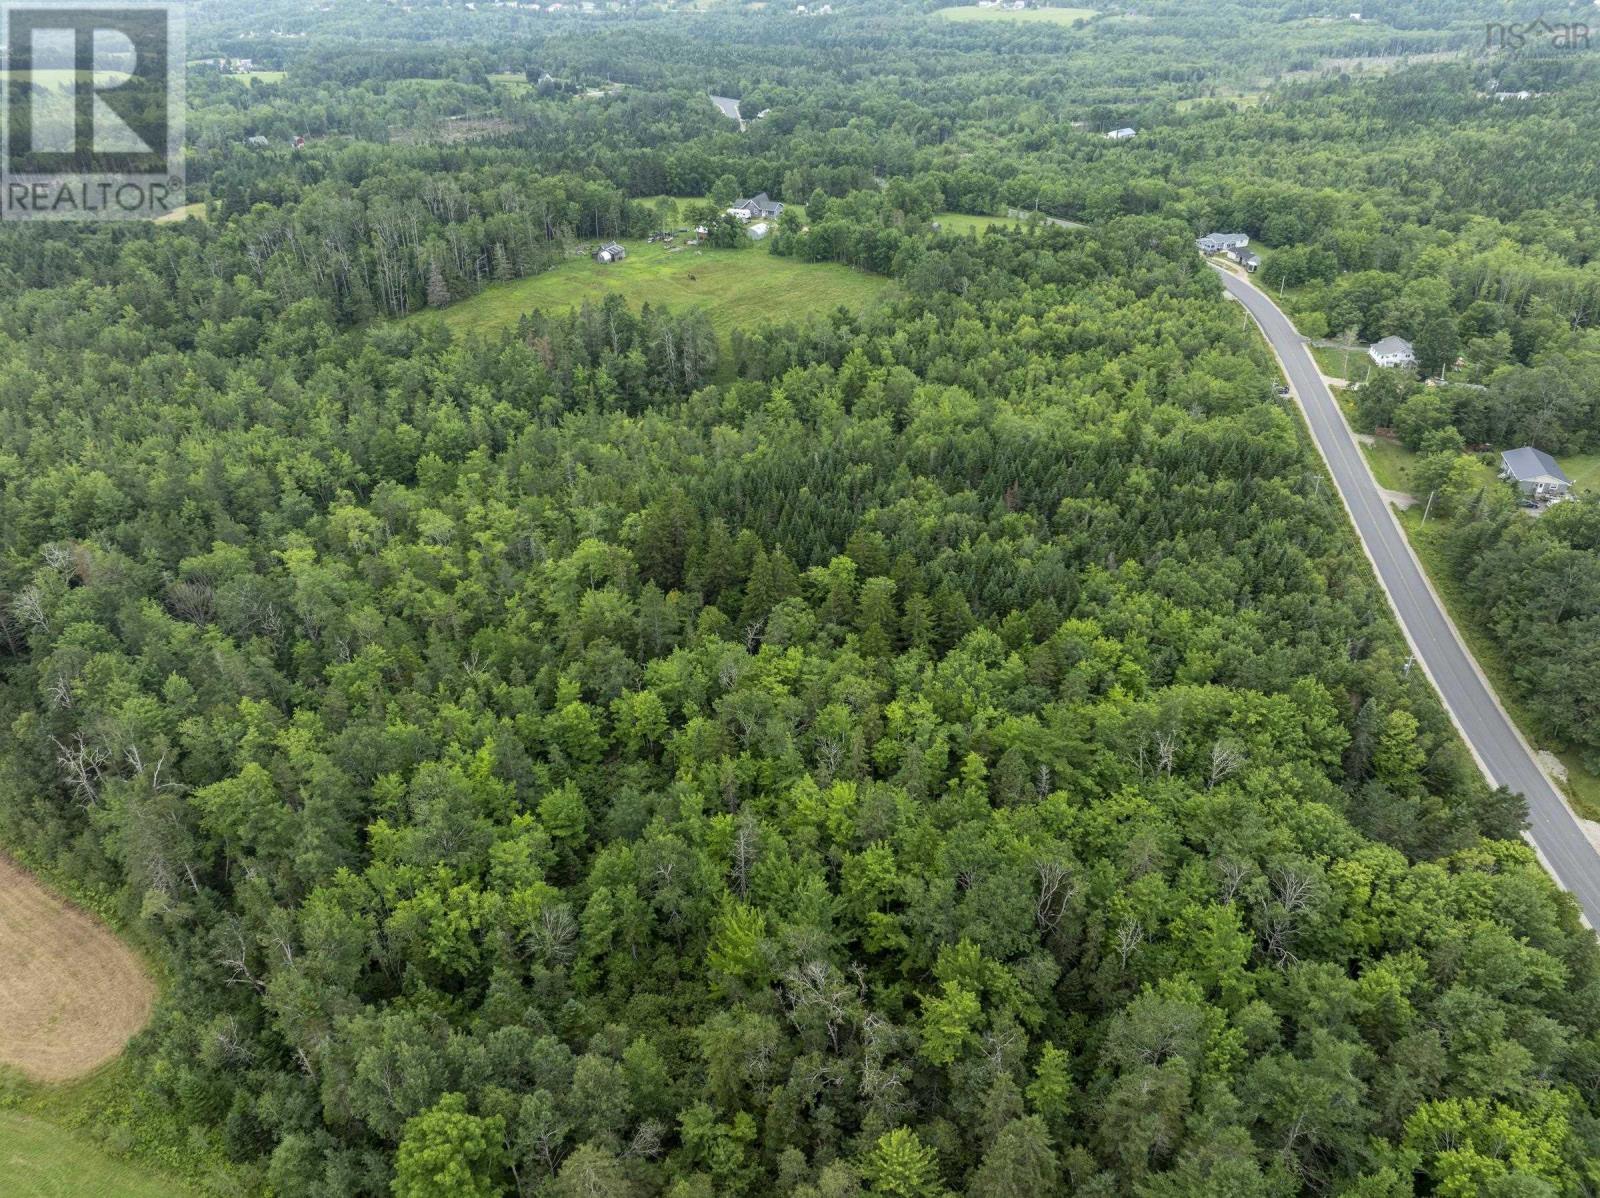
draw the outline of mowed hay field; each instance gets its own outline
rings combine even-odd
[[[974,5],[953,7],[937,10],[937,15],[947,20],[959,22],[1008,22],[1054,24],[1069,26],[1080,20],[1087,21],[1098,15],[1097,10],[1070,7],[1050,8],[1032,8],[1021,10],[1010,10],[998,8],[981,8]]]
[[[634,308],[645,303],[675,311],[703,307],[724,342],[733,329],[828,312],[841,305],[858,311],[891,290],[891,280],[836,264],[812,263],[772,256],[762,244],[738,250],[685,249],[674,254],[658,243],[623,241],[628,256],[621,262],[603,265],[588,257],[567,261],[552,270],[529,278],[491,285],[469,298],[436,313],[452,330],[489,333],[514,325],[522,315],[539,308],[554,313],[619,292]]]
[[[170,1179],[113,1158],[85,1137],[29,1116],[0,1110],[0,1192],[8,1198],[175,1198],[188,1192]]]
[[[35,1082],[58,1083],[84,1076],[116,1057],[148,1020],[156,990],[137,956],[95,917],[54,895],[8,858],[0,854],[0,1062]]]

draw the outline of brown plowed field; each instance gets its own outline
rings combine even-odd
[[[55,896],[8,858],[0,854],[0,1063],[17,1069],[30,1079],[42,1082],[64,1082],[83,1075],[114,1058],[148,1019],[156,989],[135,954],[95,917]]]

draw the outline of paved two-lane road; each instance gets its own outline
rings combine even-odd
[[[1503,785],[1527,798],[1532,840],[1561,885],[1574,895],[1592,927],[1600,928],[1600,856],[1502,708],[1471,657],[1430,585],[1391,509],[1381,495],[1364,456],[1297,329],[1261,290],[1227,270],[1218,270],[1225,286],[1257,322],[1283,365],[1319,449],[1409,641],[1490,782]]]

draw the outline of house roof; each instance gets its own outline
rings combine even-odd
[[[734,206],[734,210],[749,211],[756,215],[776,215],[782,211],[783,205],[770,199],[768,193],[764,192],[748,199],[741,199]]]
[[[1571,480],[1567,477],[1553,457],[1541,450],[1530,446],[1504,451],[1502,458],[1506,471],[1519,482],[1544,482],[1571,485]]]
[[[624,247],[617,243],[613,242],[604,243],[600,248],[600,252],[614,254],[620,252],[625,252]]]
[[[1397,336],[1388,336],[1369,346],[1369,352],[1373,357],[1398,355],[1407,356],[1413,355],[1413,346],[1409,341]]]

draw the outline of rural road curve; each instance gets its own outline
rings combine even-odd
[[[1576,899],[1591,927],[1600,928],[1600,855],[1557,790],[1534,759],[1534,753],[1500,705],[1430,585],[1400,525],[1381,494],[1365,458],[1298,331],[1283,312],[1260,290],[1235,274],[1218,269],[1224,285],[1261,328],[1283,366],[1321,454],[1410,643],[1488,779],[1527,798],[1531,838],[1546,867]]]

